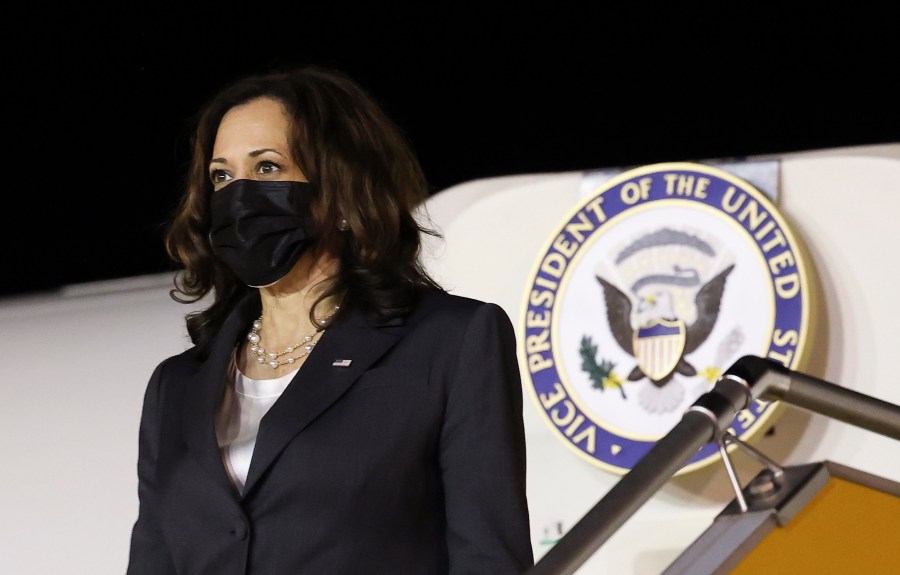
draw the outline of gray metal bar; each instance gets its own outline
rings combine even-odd
[[[737,412],[747,407],[754,398],[780,400],[900,440],[900,407],[798,372],[793,372],[777,362],[756,356],[744,356],[735,362],[719,379],[712,390],[700,397],[684,415],[681,421],[651,448],[646,455],[524,575],[571,575],[706,443],[717,438],[728,428]]]
[[[713,433],[709,419],[703,414],[696,412],[688,412],[679,423],[665,436],[624,476],[607,493],[590,511],[586,514],[530,569],[526,571],[527,575],[571,575],[680,468],[707,442],[712,439]]]
[[[702,446],[716,438],[732,421],[737,411],[747,406],[751,398],[749,390],[743,381],[722,378],[716,384],[713,390],[701,396],[685,414],[680,422],[651,448],[626,475],[622,477],[604,497],[567,532],[526,574],[531,575],[571,575],[629,518],[693,456]]]
[[[743,356],[727,369],[723,376],[744,379],[751,388],[754,396],[770,400],[778,400],[896,439],[900,439],[900,406],[860,393],[803,373],[790,370],[779,363],[769,359],[755,356]]]
[[[790,378],[790,384],[787,390],[769,390],[765,395],[791,404],[895,439],[900,440],[900,406],[895,405],[825,381],[805,374],[793,372]]]

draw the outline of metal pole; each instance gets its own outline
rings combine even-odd
[[[754,356],[743,356],[727,369],[723,377],[733,377],[746,381],[751,388],[754,396],[770,400],[778,400],[896,439],[900,439],[900,406],[860,393],[803,373],[789,370],[781,364],[770,359]]]
[[[794,372],[769,359],[753,356],[744,356],[735,362],[719,379],[713,389],[699,398],[685,414],[680,422],[666,435],[586,514],[524,575],[571,575],[605,542],[706,443],[717,438],[728,428],[737,412],[745,408],[756,398],[779,400],[900,440],[900,407],[798,372]]]
[[[836,385],[808,375],[793,372],[790,377],[790,384],[786,390],[774,389],[765,391],[765,395],[791,404],[895,439],[900,440],[900,406],[895,405]]]
[[[571,575],[652,496],[701,448],[715,437],[733,421],[735,413],[746,406],[751,399],[750,392],[743,381],[722,378],[712,391],[700,397],[684,415],[681,421],[649,450],[629,472],[550,549],[526,574],[531,575]]]
[[[706,416],[697,412],[688,412],[679,423],[668,433],[590,510],[528,571],[526,575],[571,575],[629,518],[679,469],[713,436],[710,421]]]

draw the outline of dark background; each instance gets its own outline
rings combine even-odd
[[[7,105],[7,188],[4,192],[0,297],[50,291],[65,285],[173,270],[162,249],[162,226],[179,197],[191,113],[218,87],[241,74],[294,64],[317,64],[346,72],[369,90],[410,137],[434,192],[471,179],[516,174],[633,166],[661,161],[718,159],[900,141],[896,34],[889,14],[752,12],[731,14],[638,4],[631,13],[567,8],[562,3],[549,8],[487,11],[484,7],[418,8],[404,11],[311,2],[291,12],[272,5],[213,6],[193,14],[146,10],[133,16],[57,12],[24,22],[7,18],[4,44]]]

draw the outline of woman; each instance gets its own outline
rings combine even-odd
[[[188,303],[212,293],[212,305],[186,317],[193,347],[157,366],[146,389],[140,429],[138,472],[140,506],[131,541],[128,574],[356,574],[521,573],[533,563],[525,488],[525,454],[521,390],[512,324],[499,306],[445,293],[419,264],[420,233],[432,233],[413,217],[428,191],[417,160],[398,130],[361,88],[342,75],[314,67],[241,79],[211,99],[198,115],[186,193],[167,232],[168,253],[183,266],[172,298]]]

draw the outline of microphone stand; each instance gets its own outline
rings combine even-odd
[[[712,390],[699,397],[673,428],[650,449],[645,456],[537,562],[525,575],[571,575],[705,444],[722,436],[731,424],[737,412],[748,407],[755,399],[778,400],[840,420],[865,429],[900,440],[900,406],[889,403],[786,368],[773,360],[752,356],[744,356],[736,361],[717,381]]]

